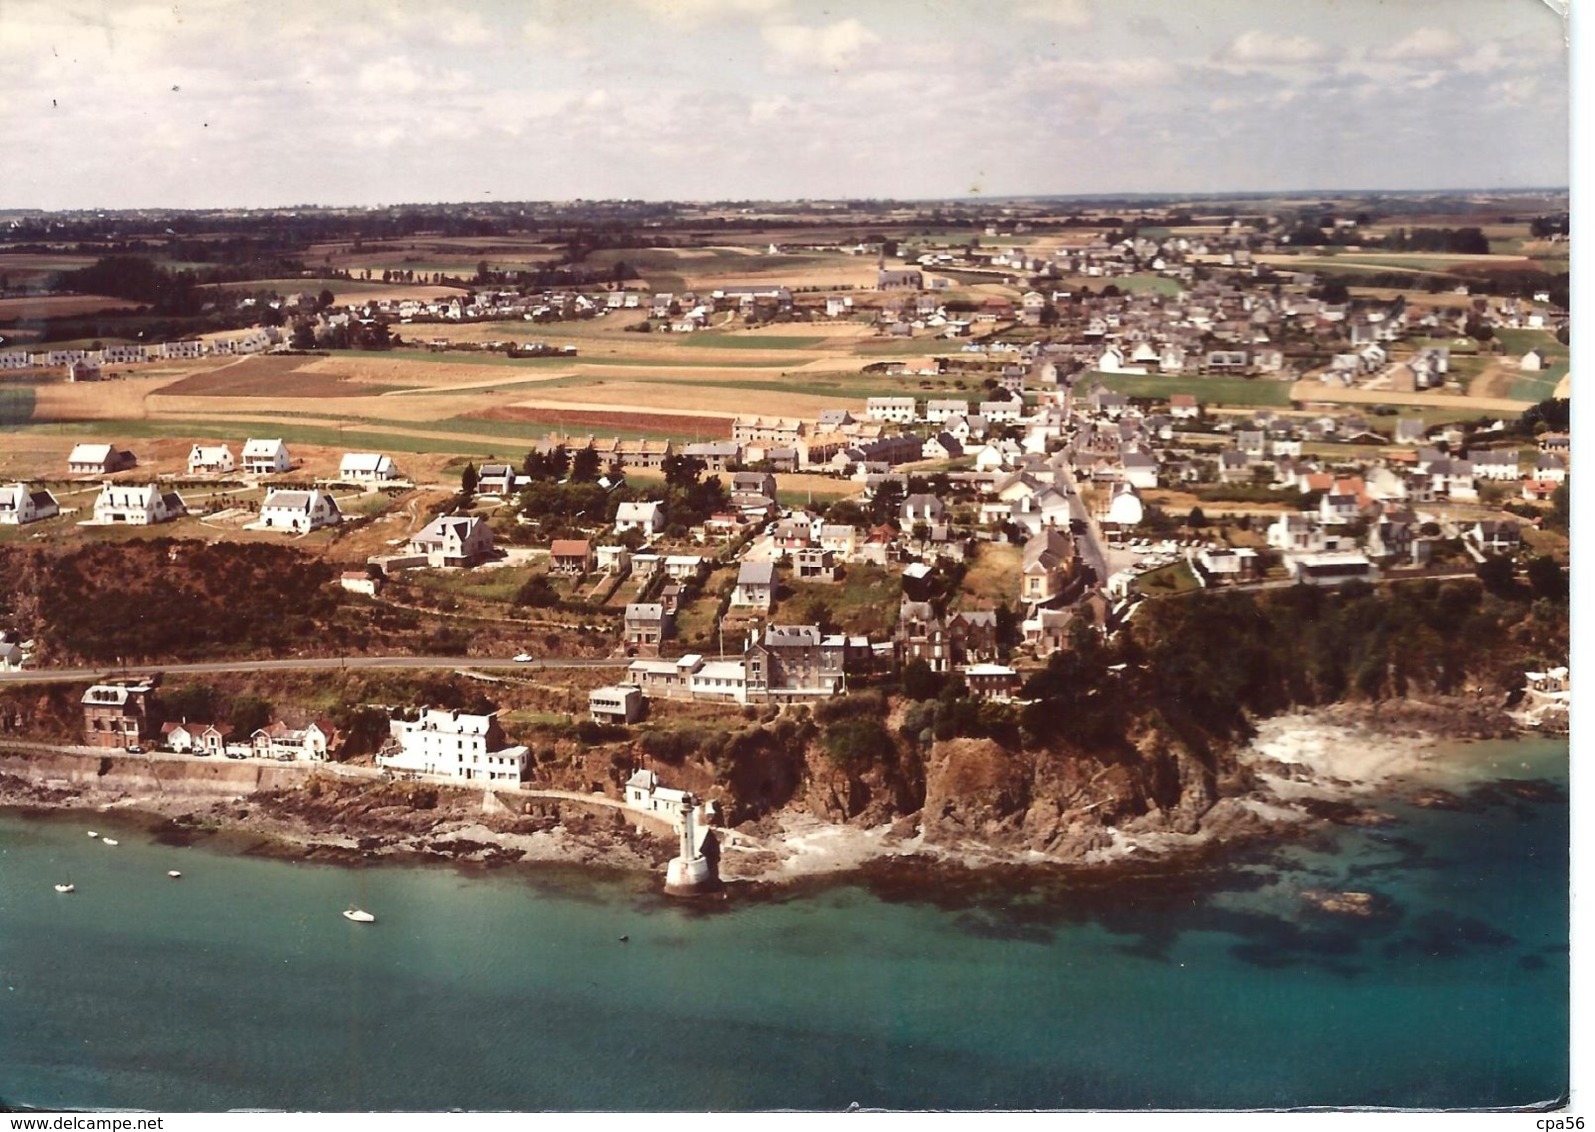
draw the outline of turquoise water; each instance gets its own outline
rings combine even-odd
[[[902,868],[870,878],[692,908],[657,897],[651,880],[580,871],[461,873],[441,868],[316,866],[170,846],[107,817],[0,815],[0,1102],[46,1107],[373,1109],[757,1109],[1069,1107],[1504,1106],[1550,1101],[1568,1090],[1567,745],[1540,740],[1462,747],[1447,785],[1467,798],[1463,812],[1385,806],[1399,820],[1382,828],[1335,828],[1324,837],[1173,875],[1082,881],[976,877],[934,885]],[[1314,913],[1299,896],[1308,887],[1374,891],[1382,914],[1365,920]],[[375,911],[378,924],[350,925],[338,913],[351,902]],[[1544,781],[1553,790],[1500,789],[1497,778]],[[84,836],[88,827],[120,838],[114,849]],[[51,885],[70,879],[79,891],[58,896]]]

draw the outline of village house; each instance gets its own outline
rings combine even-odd
[[[323,719],[310,721],[305,727],[295,728],[278,719],[251,734],[250,743],[256,757],[276,759],[280,761],[327,761],[338,740],[338,730],[328,721]]]
[[[0,485],[0,525],[22,525],[54,517],[60,512],[58,502],[50,491],[42,489],[35,490],[20,482],[7,485]]]
[[[138,747],[154,737],[154,682],[149,680],[94,684],[85,691],[81,700],[84,716],[84,732],[86,745],[93,747],[115,749]]]
[[[289,452],[281,439],[265,439],[251,438],[246,440],[241,458],[244,473],[254,475],[268,475],[285,473],[291,470],[292,462]]]
[[[902,424],[913,424],[917,418],[917,400],[912,397],[879,396],[866,398],[866,418],[873,421]]]
[[[837,581],[837,570],[834,552],[819,547],[809,546],[797,550],[792,554],[794,575],[797,580],[829,583]]]
[[[517,786],[524,776],[529,753],[525,746],[509,745],[494,711],[481,715],[428,707],[415,720],[395,719],[390,724],[390,743],[397,744],[377,754],[377,767],[402,773],[436,776],[464,782]]]
[[[613,529],[618,536],[632,530],[637,530],[646,538],[662,532],[666,526],[663,503],[658,501],[626,501],[618,505]]]
[[[754,416],[735,418],[732,429],[732,440],[742,444],[785,445],[789,446],[796,445],[804,433],[804,424],[796,418]]]
[[[201,756],[221,756],[225,751],[227,737],[234,731],[230,724],[216,724],[205,722],[168,722],[161,725],[162,745],[170,751]]]
[[[68,469],[71,474],[108,475],[135,467],[138,461],[131,451],[118,449],[108,444],[81,443],[74,446],[68,457]]]
[[[303,533],[340,523],[342,515],[335,498],[320,489],[273,489],[268,492],[261,506],[258,521],[249,524],[250,529],[258,529]]]
[[[622,643],[628,655],[647,656],[657,656],[660,646],[669,635],[673,626],[673,617],[665,613],[662,604],[656,602],[640,603],[630,603],[625,607],[622,632]]]
[[[152,525],[173,520],[187,514],[187,509],[181,497],[176,492],[162,492],[157,485],[129,485],[105,483],[94,505],[92,524],[97,525]]]
[[[774,584],[774,564],[770,562],[751,562],[745,561],[740,564],[734,590],[731,597],[730,606],[734,608],[751,608],[769,611],[773,603]]]
[[[682,449],[682,456],[703,461],[707,472],[724,472],[729,465],[740,463],[743,453],[742,445],[733,441],[695,443],[686,445]]]
[[[1480,520],[1464,531],[1465,541],[1480,552],[1487,555],[1512,555],[1521,547],[1521,532],[1518,523],[1502,520]]]
[[[1022,684],[1022,679],[1016,670],[1006,665],[991,663],[979,663],[963,667],[958,670],[964,681],[970,695],[977,699],[1007,702],[1017,695]]]
[[[517,484],[517,475],[509,464],[491,463],[485,464],[479,469],[475,493],[481,496],[505,498],[513,494]]]
[[[1019,598],[1024,603],[1044,604],[1064,596],[1079,577],[1080,559],[1071,536],[1061,531],[1050,528],[1028,539],[1023,548]]]
[[[369,571],[345,571],[340,574],[340,586],[346,591],[372,597],[376,597],[380,589],[381,579]]]
[[[840,635],[825,636],[816,625],[771,625],[749,642],[743,657],[746,685],[745,695],[749,702],[823,698],[845,691],[845,639]]]
[[[398,471],[392,460],[386,454],[372,453],[347,453],[341,458],[338,479],[343,482],[365,484],[390,482],[398,479]]]
[[[645,704],[641,689],[634,684],[605,685],[589,692],[589,716],[594,723],[617,725],[627,725],[638,721],[643,717]],[[632,799],[632,785],[628,782],[628,804]],[[646,775],[651,772],[640,771],[636,774]]]
[[[226,445],[209,446],[194,444],[188,457],[187,468],[190,475],[205,474],[224,474],[235,471],[235,460],[230,447]]]
[[[551,572],[569,575],[579,575],[592,571],[596,565],[590,541],[583,539],[557,539],[552,542],[550,550]]]
[[[425,557],[430,568],[473,567],[494,556],[494,536],[486,521],[476,516],[439,516],[409,538],[407,554]]]

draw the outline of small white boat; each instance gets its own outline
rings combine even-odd
[[[168,870],[167,877],[175,879],[180,878],[183,874],[178,870]]]
[[[375,916],[368,912],[358,909],[347,909],[341,914],[347,919],[354,922],[365,923],[375,922]]]
[[[71,893],[75,891],[75,885],[70,882],[65,884],[57,884],[54,886],[56,893]]]
[[[116,839],[108,838],[101,838],[102,844],[113,847],[119,845],[119,843]]]
[[[92,838],[96,838],[100,835],[95,831],[91,830],[87,832],[88,837]]]

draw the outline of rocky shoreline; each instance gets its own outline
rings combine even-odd
[[[1042,850],[1016,836],[998,844],[928,820],[923,812],[870,826],[842,824],[789,810],[715,833],[722,879],[735,885],[778,886],[840,876],[896,862],[929,873],[1057,866],[1091,871],[1199,860],[1220,849],[1307,835],[1325,823],[1374,824],[1386,819],[1376,806],[1383,797],[1400,797],[1419,805],[1445,806],[1450,795],[1433,779],[1441,744],[1462,739],[1510,738],[1522,734],[1508,716],[1471,700],[1334,706],[1262,719],[1251,743],[1237,754],[1237,789],[1222,796],[1193,822],[1154,811],[1110,826],[1076,820]],[[470,868],[575,866],[660,874],[675,848],[667,830],[644,828],[637,816],[553,800],[507,803],[495,796],[443,786],[347,781],[314,773],[300,787],[236,795],[136,792],[34,782],[16,773],[0,773],[0,805],[30,810],[126,815],[161,840],[182,845],[205,842],[230,851],[351,866],[430,862]]]

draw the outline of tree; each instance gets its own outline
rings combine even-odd
[[[295,323],[291,338],[291,347],[296,350],[313,350],[316,346],[316,339],[313,325],[309,321],[301,320]]]
[[[661,467],[668,487],[688,489],[698,486],[700,477],[707,468],[706,462],[700,458],[681,455],[672,455],[664,458]]]
[[[1537,556],[1529,561],[1526,573],[1530,585],[1536,598],[1543,598],[1558,602],[1567,601],[1569,594],[1569,578],[1555,559],[1548,556]]]
[[[335,297],[333,293],[330,289],[322,289],[318,295],[316,305],[317,310],[324,310],[334,305]]]
[[[1515,596],[1516,588],[1514,563],[1510,558],[1499,556],[1488,556],[1476,566],[1476,574],[1488,592],[1499,597],[1508,598]]]
[[[597,450],[589,445],[576,450],[570,469],[570,478],[576,482],[593,482],[597,480],[601,467],[601,461]]]
[[[468,462],[461,474],[461,495],[470,496],[474,494],[478,483],[478,473],[474,463]]]
[[[1209,524],[1202,509],[1198,506],[1193,506],[1186,519],[1185,524],[1189,529],[1198,530],[1204,528]]]
[[[904,695],[911,700],[927,700],[936,699],[942,688],[944,678],[935,673],[924,659],[916,658],[903,667],[902,684]]]
[[[243,740],[271,722],[273,712],[272,705],[260,697],[251,693],[243,693],[234,699],[229,714],[229,721],[234,729],[235,738]]]

